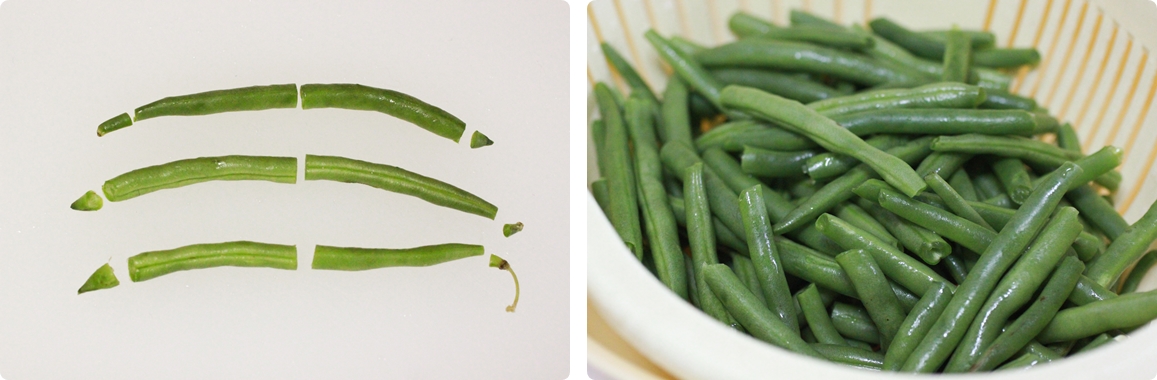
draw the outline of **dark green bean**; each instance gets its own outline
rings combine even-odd
[[[601,120],[595,120],[590,124],[591,141],[596,153],[596,164],[600,175],[605,175],[606,171],[606,150],[605,146],[606,130],[604,121],[600,119]],[[621,122],[621,114],[619,119]]]
[[[938,137],[933,143],[933,150],[940,152],[957,152],[977,154],[990,154],[1002,156],[1019,158],[1029,165],[1037,165],[1050,171],[1064,163],[1079,158],[1079,153],[1064,150],[1040,141],[1017,137],[1007,136],[989,136],[972,134],[967,135]],[[1114,172],[1108,172],[1095,177],[1096,182],[1111,190],[1116,188],[1120,183],[1119,175]]]
[[[952,212],[961,217],[991,231],[996,230],[990,225],[969,205],[965,199],[952,188],[950,184],[937,174],[934,173],[924,177],[929,186],[945,203]]]
[[[976,191],[972,180],[964,168],[962,167],[952,174],[948,181],[952,188],[963,198],[968,201],[980,201],[979,197]]]
[[[896,191],[893,187],[882,181],[877,179],[869,179],[853,188],[853,192],[861,198],[874,204],[878,204],[879,193],[885,189]],[[914,199],[934,206],[941,209],[946,209],[948,208],[940,197],[930,192],[923,192],[912,199]]]
[[[831,257],[825,255],[803,246],[789,239],[781,237],[775,237],[775,243],[783,263],[783,268],[786,273],[843,295],[855,298],[859,297],[850,281],[837,262]]]
[[[611,65],[628,84],[632,90],[630,95],[640,94],[653,103],[658,104],[659,100],[655,95],[646,82],[624,57],[623,57],[608,43],[605,42],[600,44],[601,50],[607,60]]]
[[[996,176],[990,172],[981,172],[972,177],[976,193],[981,200],[986,200],[1003,195],[1006,195],[1005,191]]]
[[[1076,305],[1081,306],[1089,304],[1094,302],[1112,299],[1117,297],[1118,295],[1110,290],[1098,284],[1093,280],[1083,275],[1079,280],[1072,294],[1070,294],[1069,301]]]
[[[908,289],[916,293],[923,293],[938,282],[947,283],[949,282],[925,264],[876,238],[869,233],[829,214],[823,214],[816,220],[816,227],[823,233],[847,249],[864,249],[870,253],[887,276]]]
[[[485,217],[493,220],[498,210],[496,206],[473,194],[447,183],[393,166],[333,156],[306,155],[305,164],[305,181],[326,180],[362,184],[388,191],[414,196],[434,204]],[[607,183],[611,192],[612,210],[615,200],[615,181]],[[636,217],[636,229],[638,208],[637,203],[631,211]],[[631,191],[630,196],[634,199],[634,186],[630,186]],[[293,170],[291,178],[295,178],[297,170]],[[609,136],[615,132],[608,131]]]
[[[131,126],[134,123],[128,113],[123,113],[101,123],[98,127],[97,132],[98,137],[108,133],[114,131]]]
[[[478,131],[474,131],[471,138],[470,145],[472,149],[480,148],[485,146],[489,146],[495,144],[492,140],[480,132]]]
[[[934,152],[924,160],[920,164],[916,169],[917,174],[924,176],[935,174],[942,177],[951,175],[962,167],[972,156],[971,154],[961,153],[948,153]]]
[[[693,270],[693,281],[687,281],[697,290],[700,308],[707,314],[725,324],[734,328],[739,328],[739,323],[726,310],[719,299],[713,294],[707,284],[703,271],[708,265],[718,264],[715,232],[709,204],[707,198],[703,175],[703,167],[702,163],[696,163],[687,170],[684,183],[685,205],[687,205],[684,215],[685,216]]]
[[[107,263],[97,269],[78,290],[77,295],[92,291],[112,288],[119,285],[119,281],[116,277],[110,265]],[[826,310],[823,315],[826,316]]]
[[[874,217],[861,207],[853,203],[844,203],[833,208],[834,215],[844,220],[857,227],[867,231],[890,245],[900,247],[900,242],[892,234],[888,232],[887,228]]]
[[[964,83],[968,82],[969,70],[971,62],[972,49],[972,42],[970,38],[958,29],[947,31],[943,39],[945,44],[945,51],[943,60],[944,72],[941,78],[943,81]]]
[[[819,358],[823,357],[808,345],[799,335],[798,330],[793,330],[770,311],[749,291],[742,284],[732,271],[726,266],[722,264],[714,264],[706,267],[703,271],[713,293],[723,302],[729,313],[737,319],[747,331],[759,339],[795,352]],[[794,313],[791,320],[795,321]]]
[[[883,369],[894,371],[899,370],[912,351],[923,338],[945,308],[952,297],[952,291],[944,284],[936,284],[938,285],[926,291],[919,301],[908,315],[900,326],[897,334],[886,352],[883,364]]]
[[[880,192],[878,200],[883,208],[920,226],[928,229],[973,251],[983,251],[996,235],[993,231],[942,209],[913,200],[889,189],[885,189]]]
[[[792,75],[764,70],[747,68],[718,68],[709,70],[722,85],[740,85],[755,88],[804,103],[846,95],[847,93],[806,79],[802,79]]]
[[[818,342],[827,344],[838,345],[848,345],[833,325],[827,310],[821,299],[815,284],[811,284],[797,295],[798,302],[804,315],[811,332],[814,334]]]
[[[103,205],[103,199],[94,191],[88,191],[70,205],[70,209],[81,211],[96,211],[101,209]]]
[[[639,217],[638,194],[635,170],[629,147],[629,134],[621,109],[614,103],[612,89],[603,82],[595,85],[595,95],[606,130],[603,146],[606,151],[604,158],[605,171],[601,174],[607,179],[609,219],[627,247],[640,261],[643,257],[642,229]]]
[[[1040,53],[1034,48],[991,48],[973,51],[972,63],[978,66],[993,68],[1015,68],[1027,65],[1034,65],[1040,62]]]
[[[873,322],[877,326],[881,339],[881,346],[886,350],[898,331],[906,315],[902,309],[895,295],[887,284],[887,280],[881,269],[872,258],[871,254],[861,249],[848,250],[836,256],[836,260],[851,280]]]
[[[775,244],[771,230],[771,224],[764,203],[762,188],[758,185],[742,191],[739,196],[739,207],[746,234],[746,239],[749,249],[749,255],[756,270],[757,277],[767,302],[767,308],[775,314],[791,329],[798,332],[799,328],[790,292],[784,271],[783,264]]]
[[[993,135],[1014,135],[1029,136],[1037,127],[1040,117],[1027,111],[1015,110],[942,109],[938,108],[898,108],[894,109],[879,109],[831,116],[833,120],[853,133],[859,136],[883,133],[894,134],[914,134],[947,135],[973,133]]]
[[[118,202],[156,191],[216,180],[261,180],[279,183],[296,183],[297,173],[297,159],[292,157],[236,156],[204,157],[174,161],[164,164],[137,169],[120,175],[105,182],[102,188],[105,197],[112,202]]]
[[[608,202],[609,195],[606,180],[605,178],[599,178],[591,183],[591,193],[596,202],[604,213],[604,215],[609,215]]]
[[[906,371],[930,372],[940,367],[948,358],[972,322],[983,303],[996,285],[996,279],[1000,278],[1044,225],[1065,192],[1074,186],[1073,180],[1081,175],[1082,169],[1074,163],[1065,163],[1061,169],[1051,174],[1038,186],[997,237],[980,256],[980,260],[957,289],[948,307],[902,368]]]
[[[1103,333],[1098,335],[1084,346],[1075,352],[1074,354],[1077,354],[1089,351],[1114,341],[1113,336],[1106,333]]]
[[[716,173],[710,166],[705,166],[704,171],[704,178],[708,198],[712,212],[723,224],[737,236],[741,237],[745,236],[737,202],[737,195]],[[695,163],[704,162],[698,156],[695,151],[686,145],[678,142],[673,142],[663,146],[660,153],[664,165],[673,172],[681,176],[682,181],[686,181],[685,170]]]
[[[936,61],[942,61],[946,51],[946,45],[944,41],[931,36],[909,30],[898,24],[886,18],[881,17],[872,20],[869,24],[873,32],[904,48],[918,56]]]
[[[872,321],[866,310],[861,307],[848,304],[841,302],[835,302],[832,306],[831,315],[831,319],[838,332],[845,337],[861,341],[872,344],[880,344],[880,334],[877,328]]]
[[[869,48],[875,44],[872,37],[846,31],[814,26],[793,26],[789,28],[778,28],[762,33],[743,36],[745,38],[752,38],[772,40],[803,42],[835,49],[847,49],[860,50]]]
[[[955,284],[958,284],[962,282],[966,276],[968,271],[964,262],[956,253],[942,258],[940,263],[942,264],[944,269],[952,278]]]
[[[759,301],[762,306],[766,309],[766,300],[758,281],[753,264],[748,257],[733,253],[731,256],[733,269],[736,275],[744,285]]]
[[[1118,214],[1111,204],[1106,200],[1092,187],[1088,185],[1082,185],[1071,191],[1066,195],[1066,200],[1070,201],[1081,213],[1084,218],[1094,227],[1104,233],[1111,241],[1115,240],[1128,230],[1129,225],[1120,214]]]
[[[458,142],[465,130],[465,122],[442,109],[422,101],[412,96],[391,90],[371,87],[358,84],[307,84],[300,87],[302,109],[327,108],[338,108],[381,112],[405,120],[440,136]],[[289,101],[286,108],[296,107],[296,101]],[[141,120],[139,108],[137,120]]]
[[[746,147],[741,157],[741,165],[743,172],[755,176],[766,178],[786,178],[799,177],[804,173],[801,169],[809,159],[816,155],[816,151],[810,150],[786,152],[769,150],[751,147]]]
[[[984,350],[999,336],[1009,317],[1032,299],[1034,295],[1046,278],[1062,259],[1069,247],[1080,231],[1076,210],[1066,206],[1052,218],[1042,231],[1039,238],[1033,242],[996,286],[990,297],[986,300],[959,344],[947,367],[949,371],[958,372],[966,371],[982,355]],[[1059,296],[1063,302],[1071,291],[1070,287],[1069,292]],[[1074,285],[1077,279],[1073,277]]]
[[[204,92],[193,94],[167,97],[137,108],[134,112],[134,118],[136,122],[160,116],[187,116],[212,114],[225,112],[259,110],[282,108],[297,108],[298,98],[297,86],[293,84],[256,86]],[[98,130],[98,136],[126,126],[117,121],[117,128]],[[463,131],[459,130],[459,137]]]
[[[747,247],[746,243],[732,232],[717,218],[712,216],[712,226],[717,242],[721,245],[740,252],[747,252]],[[685,211],[685,202],[683,198],[679,198],[668,196],[669,202],[677,223],[682,226],[686,227],[687,223]]]
[[[826,27],[832,29],[844,29],[844,27],[829,20],[798,9],[791,9],[789,17],[792,26],[803,25]]]
[[[901,218],[870,201],[861,198],[858,204],[884,225],[887,230],[907,249],[929,265],[936,265],[942,258],[950,253],[951,247],[947,242],[935,233]]]
[[[1134,265],[1130,272],[1129,276],[1125,278],[1120,288],[1120,293],[1123,294],[1135,292],[1141,281],[1154,265],[1157,264],[1157,250],[1152,250],[1140,258]]]
[[[986,90],[986,99],[977,107],[991,109],[1016,110],[1018,109],[1031,112],[1035,110],[1037,106],[1036,101],[1031,98],[1024,97],[1001,90]]]
[[[726,123],[715,128],[696,138],[694,147],[701,151],[713,148],[718,148],[730,152],[738,152],[749,147],[780,151],[796,151],[811,148],[817,146],[813,141],[801,135],[776,127],[771,127],[761,122],[753,120],[745,120]]]
[[[685,271],[684,256],[680,244],[677,225],[670,207],[663,183],[663,171],[658,149],[658,141],[654,134],[655,128],[653,116],[656,112],[652,103],[641,94],[633,93],[627,102],[625,113],[630,139],[634,148],[634,157],[636,180],[643,225],[660,281],[678,295],[686,299],[688,286]]]
[[[915,82],[920,80],[922,75],[910,70],[901,70],[852,53],[805,43],[762,39],[744,39],[697,53],[694,58],[706,67],[756,67],[775,70],[804,72],[827,75],[840,79],[869,86],[890,82]]]
[[[714,106],[718,109],[723,109],[719,99],[722,86],[703,67],[700,62],[690,55],[673,47],[671,43],[652,30],[648,30],[644,35],[649,42],[657,51],[661,59],[673,68],[676,74],[693,89],[704,96]]]
[[[1029,174],[1023,162],[1017,158],[1008,157],[998,159],[992,164],[994,174],[1001,183],[1012,201],[1017,204],[1022,204],[1031,192],[1033,185]]]
[[[678,141],[693,147],[692,132],[689,107],[689,91],[686,84],[679,77],[675,76],[669,79],[664,94],[661,106],[662,120],[662,129],[666,132],[659,135],[664,138],[663,144],[673,141]]]
[[[442,244],[403,249],[336,247],[330,246],[316,245],[311,268],[317,270],[328,270],[359,271],[390,267],[425,267],[465,258],[484,255],[484,246],[465,244]]]
[[[1040,333],[1053,318],[1075,286],[1081,272],[1084,268],[1084,264],[1075,257],[1069,257],[1059,265],[1035,302],[1014,322],[1001,334],[985,350],[973,363],[963,363],[968,366],[967,371],[989,370],[1008,359],[1030,342],[1036,335]],[[946,372],[955,369],[950,365]]]
[[[1081,143],[1077,134],[1071,123],[1065,123],[1060,126],[1057,132],[1057,145],[1063,149],[1078,153],[1082,153]]]
[[[1094,280],[1099,284],[1107,287],[1116,281],[1124,269],[1144,255],[1147,249],[1157,237],[1157,202],[1155,202],[1140,219],[1127,229],[1111,243],[1103,254],[1099,255],[1090,262],[1085,275]]]
[[[922,31],[918,33],[938,40],[947,41],[948,35],[952,32],[959,32],[968,38],[973,49],[978,49],[990,47],[995,44],[995,36],[992,32],[973,30],[960,30],[955,28],[951,30],[938,30]]]
[[[987,91],[975,86],[951,82],[942,82],[929,84],[913,88],[887,89],[865,91],[850,95],[832,98],[810,103],[807,106],[827,117],[866,111],[885,109],[916,108],[974,108],[985,100]]]
[[[997,368],[997,370],[1004,370],[1024,368],[1033,367],[1040,364],[1049,362],[1050,360],[1034,353],[1026,353],[1010,361],[1009,361]]]
[[[1042,332],[1036,337],[1038,341],[1045,344],[1055,342],[1068,341],[1096,335],[1110,330],[1136,327],[1147,323],[1157,317],[1157,291],[1125,294],[1112,299],[1094,302],[1082,306],[1066,309],[1059,312]]]
[[[856,158],[842,154],[828,152],[817,155],[807,159],[807,161],[803,166],[803,171],[811,178],[817,180],[838,176],[843,174],[850,170],[860,163]],[[880,150],[887,150],[904,144],[910,141],[907,137],[895,135],[877,135],[863,140],[868,144]]]
[[[870,350],[848,346],[847,344],[830,344],[818,343],[811,346],[829,360],[835,362],[862,368],[879,370],[883,363],[884,355]]]
[[[128,271],[133,282],[140,282],[178,271],[224,266],[247,267],[263,267],[293,270],[297,269],[296,246],[270,244],[244,241],[191,245],[169,250],[145,252],[128,258]]]

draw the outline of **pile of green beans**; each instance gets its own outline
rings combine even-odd
[[[603,82],[594,87],[600,115],[591,125],[600,175],[590,189],[628,248],[666,287],[721,323],[783,349],[863,369],[927,373],[983,371],[1037,365],[1100,346],[1157,318],[1157,291],[1135,291],[1140,279],[1157,261],[1157,252],[1148,249],[1157,238],[1157,203],[1131,225],[1106,200],[1120,185],[1121,150],[1110,146],[1086,155],[1071,124],[1062,124],[1032,99],[1009,93],[1010,77],[996,70],[1037,64],[1040,56],[1034,49],[995,48],[992,33],[966,30],[913,31],[884,17],[869,22],[871,29],[848,27],[799,11],[791,11],[791,26],[780,26],[741,12],[731,17],[728,26],[739,40],[710,48],[647,31],[645,36],[665,65],[674,69],[665,91],[655,91],[609,43],[601,46],[609,62],[630,86],[625,96]],[[1056,134],[1054,144],[1038,137]]]

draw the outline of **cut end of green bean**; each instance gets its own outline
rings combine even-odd
[[[523,230],[524,226],[525,225],[521,222],[510,224],[505,224],[503,227],[503,234],[505,237],[509,237]]]
[[[95,192],[90,190],[75,201],[70,206],[71,209],[81,211],[93,211],[100,210],[103,205],[103,199]]]
[[[472,135],[470,143],[470,146],[473,150],[481,147],[493,145],[494,143],[492,140],[480,132],[476,130]]]
[[[98,126],[97,133],[98,137],[102,136],[110,132],[118,130],[132,125],[133,121],[128,113],[123,113],[102,123]]]
[[[512,304],[506,307],[506,312],[514,312],[517,305],[520,294],[520,288],[517,276],[510,266],[509,262],[496,255],[491,254],[489,264],[490,267],[508,271],[512,276],[515,286],[516,294]]]
[[[116,277],[111,266],[107,263],[106,263],[95,271],[78,290],[78,294],[82,294],[88,292],[97,290],[113,288],[119,285],[119,281]]]

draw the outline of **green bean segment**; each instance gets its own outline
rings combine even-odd
[[[128,127],[132,125],[133,121],[128,113],[122,113],[102,123],[98,126],[97,133],[98,137],[114,131]]]
[[[848,93],[812,81],[795,76],[766,70],[743,68],[718,68],[709,71],[722,85],[738,85],[756,88],[771,93],[805,103],[846,95]]]
[[[883,272],[891,279],[912,291],[921,294],[938,283],[949,283],[944,278],[927,266],[896,248],[886,244],[865,231],[855,227],[829,214],[824,214],[817,219],[816,225],[819,230],[842,246],[847,249],[863,249],[871,253]]]
[[[800,336],[797,330],[793,330],[770,311],[748,290],[744,286],[730,269],[724,264],[713,264],[703,269],[709,286],[714,294],[722,301],[729,313],[737,319],[747,331],[759,339],[795,352],[819,358],[823,357],[807,344]]]
[[[520,285],[516,274],[510,265],[508,261],[496,255],[491,254],[489,261],[489,267],[495,268],[506,271],[510,273],[514,282],[515,288],[515,296],[511,305],[507,306],[505,310],[508,312],[514,312],[520,296]]]
[[[872,344],[879,344],[881,341],[880,334],[877,328],[873,323],[867,311],[861,307],[848,304],[841,302],[836,302],[832,305],[831,318],[833,324],[841,335],[848,338]]]
[[[458,143],[465,130],[465,122],[444,110],[414,97],[397,91],[366,86],[358,84],[307,84],[300,87],[302,109],[333,108],[381,112],[414,124],[435,134]]]
[[[298,99],[297,86],[293,84],[257,86],[212,91],[186,95],[167,97],[140,107],[136,108],[134,118],[136,122],[160,116],[182,116],[203,115],[236,111],[246,111],[297,107]]]
[[[129,277],[136,283],[179,271],[225,266],[246,267],[265,267],[279,269],[295,270],[297,266],[296,246],[292,246],[243,241],[220,243],[198,244],[167,250],[145,252],[128,258]]]
[[[836,329],[831,320],[826,308],[821,299],[816,286],[812,284],[799,293],[796,297],[810,329],[820,343],[839,345],[848,345]]]
[[[865,307],[881,335],[881,346],[886,350],[897,333],[906,315],[888,284],[885,276],[870,254],[862,249],[856,249],[847,251],[836,256],[836,260],[844,270],[851,280]]]
[[[485,217],[493,220],[498,210],[496,206],[466,191],[449,184],[393,166],[373,163],[335,156],[306,155],[305,164],[305,180],[326,180],[350,183],[358,183],[384,190],[414,196],[434,204]]]
[[[788,71],[799,71],[829,75],[841,79],[864,85],[876,85],[891,82],[915,82],[919,74],[913,72],[897,70],[861,56],[837,50],[804,43],[761,39],[744,39],[696,53],[694,59],[705,67],[756,67]]]
[[[749,255],[756,270],[759,282],[767,303],[767,308],[777,315],[789,328],[797,332],[801,329],[797,323],[791,294],[784,272],[783,262],[774,243],[770,220],[764,205],[763,195],[761,187],[757,185],[744,191],[739,194],[739,206],[746,233],[746,239],[749,249]]]
[[[1129,274],[1122,283],[1120,293],[1125,294],[1134,292],[1141,281],[1154,265],[1157,264],[1157,250],[1153,250],[1144,255],[1137,262],[1131,270]]]
[[[484,254],[484,246],[477,245],[453,243],[402,249],[340,247],[319,245],[315,247],[313,260],[311,265],[311,269],[324,270],[360,271],[390,267],[425,267],[474,256],[480,256]]]
[[[96,211],[101,209],[103,205],[103,200],[95,191],[88,191],[70,205],[70,209],[81,211]]]
[[[112,288],[119,285],[119,281],[116,277],[110,265],[107,263],[97,269],[78,290],[78,295],[81,294],[92,291]]]
[[[834,115],[831,119],[858,136],[863,136],[882,133],[901,134],[955,135],[972,133],[991,135],[1010,135],[1029,136],[1037,127],[1037,118],[1030,112],[1019,110],[939,109],[941,108],[913,108],[909,109],[881,109]]]
[[[755,176],[767,178],[785,178],[798,177],[802,175],[801,167],[817,153],[810,150],[790,152],[775,151],[751,147],[746,147],[741,157],[741,165],[743,172]]]
[[[633,143],[636,180],[642,219],[655,267],[661,281],[676,293],[685,298],[687,294],[687,280],[683,253],[680,246],[678,235],[678,227],[667,201],[668,197],[663,184],[662,165],[657,147],[658,141],[654,134],[655,126],[653,115],[658,111],[653,108],[652,103],[639,94],[632,94],[626,104],[626,116],[630,139]]]
[[[693,276],[689,282],[695,286],[699,301],[700,309],[717,320],[734,328],[741,328],[738,323],[728,312],[706,283],[706,278],[703,271],[708,265],[718,264],[715,230],[712,222],[711,213],[704,184],[702,163],[696,163],[687,169],[684,183],[685,205],[687,206],[683,214],[686,220],[686,227],[690,248]],[[725,228],[720,231],[731,232]]]
[[[958,29],[954,29],[947,32],[944,38],[946,47],[943,61],[944,68],[944,72],[941,79],[948,82],[968,82],[969,69],[972,59],[972,43],[970,38]]]
[[[926,334],[946,307],[952,296],[952,291],[944,284],[936,284],[938,285],[926,291],[900,326],[897,334],[885,354],[883,369],[893,371],[899,370],[907,358]]]
[[[1115,329],[1131,328],[1143,325],[1157,317],[1157,290],[1145,292],[1125,294],[1112,299],[1094,302],[1081,306],[1059,311],[1049,324],[1036,338],[1040,342],[1045,344],[1078,339],[1095,335]]]
[[[839,115],[883,109],[922,108],[974,108],[986,99],[986,91],[980,87],[959,83],[947,82],[929,84],[908,89],[886,89],[866,91],[851,95],[833,98],[810,103],[807,106],[827,117],[834,117]]]
[[[796,151],[816,147],[816,143],[801,135],[776,127],[771,127],[763,123],[753,120],[742,120],[728,123],[714,128],[696,139],[694,146],[701,152],[715,147],[730,152],[742,151],[747,147],[751,147],[779,151]]]
[[[279,183],[296,184],[297,168],[297,159],[292,157],[236,156],[204,157],[174,161],[164,164],[137,169],[120,175],[105,182],[102,188],[105,197],[112,202],[118,202],[156,191],[216,180],[261,180]]]
[[[882,367],[884,356],[883,354],[860,348],[852,347],[845,344],[828,344],[821,343],[812,345],[813,348],[826,358],[834,362],[846,364],[858,367],[878,370]]]
[[[503,233],[504,237],[509,237],[523,230],[524,226],[523,222],[517,222],[512,224],[505,224],[503,227]]]
[[[1101,285],[1106,287],[1117,280],[1126,267],[1140,258],[1151,244],[1157,237],[1157,203],[1154,203],[1140,219],[1112,242],[1104,253],[1093,259],[1086,270],[1086,275]]]

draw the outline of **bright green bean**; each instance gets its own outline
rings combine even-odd
[[[848,304],[841,302],[835,302],[832,306],[831,315],[831,319],[838,332],[845,337],[873,344],[880,344],[880,334],[877,328],[872,321],[866,310],[861,307]]]
[[[215,114],[225,112],[259,110],[282,108],[296,108],[298,93],[296,84],[279,85],[257,86],[212,91],[186,95],[167,97],[137,108],[134,112],[134,118],[136,122],[160,116],[185,116]],[[119,116],[98,127],[98,136],[127,126],[124,117]]]
[[[1098,284],[1093,280],[1083,275],[1079,280],[1076,287],[1070,296],[1069,301],[1076,305],[1081,306],[1100,301],[1116,298],[1118,294]]]
[[[752,335],[761,340],[801,354],[822,358],[820,354],[813,349],[802,339],[797,331],[792,329],[764,306],[751,292],[746,289],[732,271],[726,266],[722,264],[714,264],[706,267],[703,271],[713,293],[723,302],[729,313],[737,319]],[[792,321],[796,321],[793,313]]]
[[[834,115],[832,119],[856,135],[861,136],[883,133],[894,134],[914,134],[947,135],[972,133],[994,135],[1014,135],[1029,136],[1037,127],[1040,117],[1027,111],[1017,110],[942,109],[938,108],[898,108],[894,109],[880,109]]]
[[[244,241],[191,245],[169,250],[144,252],[128,258],[128,271],[133,282],[140,282],[178,271],[224,266],[247,267],[263,267],[293,270],[297,269],[296,246],[270,244]]]
[[[827,117],[866,111],[885,109],[918,108],[974,108],[986,99],[986,90],[970,85],[951,82],[942,82],[929,84],[908,89],[886,89],[865,91],[850,95],[828,99],[810,103],[807,106]]]
[[[829,214],[823,214],[816,220],[816,227],[823,233],[847,249],[863,249],[871,253],[880,267],[888,277],[915,293],[922,294],[938,282],[947,283],[949,282],[925,264],[876,238],[869,233],[851,225],[843,220]]]
[[[912,351],[923,338],[939,316],[943,312],[952,296],[951,290],[944,284],[939,284],[924,293],[916,305],[900,326],[897,334],[885,354],[883,369],[894,371],[899,370]]]
[[[297,159],[292,157],[234,156],[222,156],[218,157],[204,157],[174,161],[164,164],[137,169],[120,175],[105,182],[102,188],[105,197],[112,202],[118,202],[156,191],[216,180],[261,180],[280,183],[296,183],[297,169]]]
[[[802,291],[796,297],[810,329],[815,336],[818,342],[827,344],[840,345],[848,345],[833,325],[827,310],[821,299],[815,284],[811,284]]]
[[[1105,234],[1111,241],[1115,240],[1128,230],[1129,225],[1108,201],[1101,197],[1097,190],[1088,185],[1082,185],[1071,191],[1066,195],[1066,200],[1070,201],[1082,214],[1085,219],[1093,226]]]
[[[704,167],[704,179],[708,198],[712,212],[727,228],[737,236],[741,237],[745,235],[736,199],[737,195],[716,173],[711,167]],[[686,170],[695,163],[703,162],[692,148],[679,142],[673,142],[665,145],[661,148],[660,154],[663,164],[672,172],[680,176],[682,181],[686,181]]]
[[[771,230],[771,224],[764,204],[762,188],[758,185],[742,191],[739,196],[739,207],[746,233],[746,239],[749,249],[749,255],[756,270],[759,282],[767,303],[767,308],[775,314],[791,329],[798,332],[800,328],[796,320],[795,312],[785,274],[782,260],[774,242]]]
[[[305,162],[305,180],[325,180],[363,184],[383,190],[414,196],[434,204],[485,217],[493,220],[498,210],[496,206],[475,195],[447,183],[393,166],[334,156],[307,155]],[[611,200],[613,206],[615,197],[615,182],[608,182],[612,195]],[[633,213],[637,214],[637,206]]]
[[[684,213],[687,223],[687,232],[693,270],[693,281],[689,281],[697,290],[700,307],[705,313],[731,327],[738,328],[740,324],[726,310],[722,303],[712,292],[706,282],[706,278],[703,273],[703,269],[710,265],[717,264],[716,239],[710,210],[704,185],[703,166],[700,162],[687,169],[684,184],[684,192],[686,209]]]
[[[493,145],[494,143],[492,140],[480,132],[478,131],[474,131],[471,137],[470,144],[471,149],[475,149],[487,146]]]
[[[1144,255],[1147,249],[1157,237],[1157,202],[1155,202],[1140,219],[1114,240],[1108,247],[1104,253],[1096,257],[1090,262],[1085,274],[1099,284],[1107,287],[1116,281],[1124,269]]]
[[[846,95],[848,93],[812,81],[787,74],[765,70],[745,68],[718,68],[709,71],[722,85],[738,85],[752,87],[790,99],[796,100],[805,103]]]
[[[98,137],[102,136],[107,133],[128,127],[134,124],[128,113],[122,113],[98,125],[97,133]]]
[[[1060,126],[1057,132],[1057,145],[1063,149],[1079,153],[1082,153],[1081,143],[1077,134],[1071,123],[1065,123]]]
[[[97,269],[78,290],[77,295],[92,291],[112,288],[119,285],[119,281],[116,277],[110,265],[107,263]]]
[[[70,205],[70,209],[81,211],[93,211],[100,210],[103,205],[103,200],[95,191],[88,191]]]
[[[744,39],[697,53],[694,58],[705,67],[755,67],[786,71],[796,71],[827,75],[840,79],[868,86],[891,82],[907,83],[919,81],[923,75],[910,70],[899,70],[893,67],[884,65],[860,55],[805,43],[762,39]]]
[[[766,178],[787,178],[798,177],[804,174],[801,169],[809,159],[816,155],[816,151],[810,150],[787,152],[775,151],[751,147],[746,147],[741,157],[741,165],[743,172],[755,176]]]
[[[358,84],[307,84],[300,87],[302,109],[329,108],[337,108],[355,110],[374,111],[390,115],[414,124],[435,134],[458,142],[465,130],[465,122],[446,111],[409,95],[391,90],[371,87]]]
[[[1130,272],[1129,276],[1123,281],[1120,289],[1120,293],[1123,294],[1135,292],[1141,281],[1154,265],[1157,264],[1157,250],[1152,250],[1140,258],[1134,265]]]
[[[1034,48],[991,48],[976,50],[973,54],[972,61],[974,65],[992,68],[1015,68],[1027,65],[1034,65],[1040,62],[1040,53]]]
[[[1020,96],[1003,90],[987,90],[985,100],[977,107],[991,109],[1018,110],[1016,109],[1033,112],[1037,106],[1035,99]]]
[[[1096,335],[1109,330],[1136,327],[1149,322],[1157,317],[1157,291],[1125,294],[1112,299],[1094,302],[1082,306],[1066,309],[1059,312],[1042,332],[1036,337],[1038,341],[1045,344],[1055,342],[1068,341]]]
[[[993,164],[993,172],[1004,188],[1010,199],[1017,204],[1023,203],[1032,190],[1032,182],[1029,174],[1024,164],[1020,159],[1011,157],[997,159]]]
[[[936,265],[940,260],[951,252],[951,246],[935,233],[899,217],[876,204],[861,198],[858,204],[884,225],[887,230],[907,249],[929,265]]]
[[[908,50],[918,56],[936,61],[942,61],[946,50],[946,46],[945,42],[934,37],[909,30],[886,18],[881,17],[872,20],[869,24],[873,32]]]
[[[832,210],[836,216],[863,230],[867,231],[878,238],[893,246],[900,246],[901,243],[889,232],[886,227],[864,209],[854,203],[844,203],[837,206]]]
[[[917,174],[923,176],[934,174],[941,176],[941,177],[950,176],[962,167],[973,155],[965,153],[950,153],[934,152],[919,164],[916,169]]]
[[[877,327],[881,337],[881,346],[886,350],[898,331],[906,315],[887,283],[887,279],[880,268],[872,258],[871,254],[861,249],[848,250],[836,256],[836,260],[851,280],[873,322]]]
[[[608,201],[609,195],[606,180],[605,178],[599,178],[591,183],[591,193],[596,202],[605,215],[609,215]]]
[[[626,105],[625,113],[630,139],[634,148],[635,173],[643,224],[658,276],[661,282],[677,294],[686,299],[688,286],[685,271],[684,257],[679,240],[677,224],[668,203],[668,199],[663,183],[663,171],[658,149],[658,141],[654,134],[655,128],[653,116],[656,112],[652,103],[640,94],[632,94]]]
[[[504,224],[503,229],[503,233],[504,237],[509,237],[523,230],[524,226],[523,222],[517,222],[512,224]]]
[[[979,197],[976,192],[975,187],[971,178],[963,167],[952,174],[948,181],[952,188],[963,198],[968,201],[980,201]]]
[[[319,245],[315,247],[314,255],[311,268],[317,270],[329,270],[358,271],[392,267],[425,267],[465,258],[484,255],[484,246],[477,245],[452,243],[401,249],[369,248],[339,247]]]
[[[933,173],[924,177],[929,186],[936,194],[942,198],[949,209],[957,215],[980,226],[992,231],[996,230],[990,225],[969,205],[965,199],[952,188],[950,184],[937,174]]]

